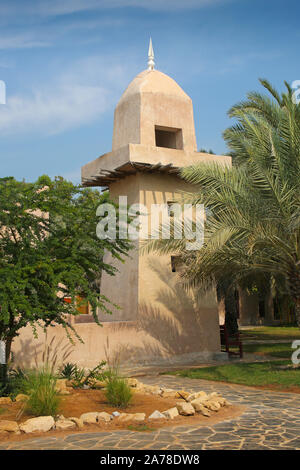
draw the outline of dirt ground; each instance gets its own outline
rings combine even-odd
[[[205,417],[199,414],[189,417],[179,416],[171,420],[164,419],[160,420],[146,420],[140,424],[134,421],[120,422],[116,419],[106,423],[103,421],[97,424],[84,425],[83,429],[79,430],[75,428],[69,431],[50,431],[46,433],[33,433],[16,435],[12,433],[5,434],[0,434],[0,441],[19,441],[30,438],[37,437],[64,436],[68,434],[81,433],[100,432],[114,430],[130,429],[132,431],[151,431],[161,427],[170,426],[181,426],[214,424],[223,420],[233,418],[239,415],[244,411],[245,407],[232,405],[221,408],[218,412],[212,412],[210,417]],[[171,398],[165,398],[153,395],[146,395],[135,391],[132,402],[126,409],[118,409],[109,405],[106,403],[104,393],[100,390],[73,390],[70,395],[63,396],[59,413],[67,417],[79,417],[82,413],[94,411],[105,411],[109,413],[116,411],[130,413],[146,413],[147,417],[155,410],[164,411],[174,406],[180,400]],[[11,420],[22,422],[31,417],[28,413],[25,413],[17,420],[16,416],[22,405],[19,403],[13,403],[10,405],[1,406],[0,420]]]

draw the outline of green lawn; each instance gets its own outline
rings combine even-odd
[[[289,364],[289,361],[271,361],[273,362],[253,363],[240,363],[224,365],[186,370],[181,370],[167,373],[184,377],[199,379],[203,379],[215,381],[229,382],[238,384],[242,384],[250,386],[271,386],[278,389],[285,390],[292,388],[292,391],[300,393],[300,369],[288,370],[283,370],[278,367],[281,365]]]
[[[300,339],[300,328],[295,326],[261,326],[263,327],[253,328],[254,329],[241,330],[241,335],[244,340],[250,339],[253,340],[263,340],[265,339],[270,340],[274,340],[278,339],[283,340],[289,340],[291,341],[295,339]]]
[[[292,341],[287,343],[279,343],[257,344],[244,344],[243,349],[245,353],[252,353],[256,355],[263,356],[267,356],[279,358],[285,358],[289,359],[294,351],[291,347]]]

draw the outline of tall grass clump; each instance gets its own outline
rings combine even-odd
[[[133,394],[131,389],[128,384],[126,380],[122,378],[115,374],[112,374],[108,376],[105,394],[108,403],[116,407],[121,408],[126,408],[132,400]]]
[[[56,389],[56,379],[50,371],[45,369],[28,372],[23,382],[23,391],[29,397],[25,404],[25,411],[26,411],[36,416],[44,416],[49,415],[53,416],[57,414],[61,400]]]

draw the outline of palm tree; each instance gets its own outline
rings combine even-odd
[[[272,276],[285,286],[295,304],[297,322],[300,327],[300,106],[292,102],[292,90],[286,83],[287,91],[280,96],[266,80],[261,80],[262,85],[270,92],[271,97],[255,93],[249,93],[247,101],[235,105],[228,114],[236,119],[237,123],[223,134],[236,164],[231,168],[215,164],[201,164],[182,169],[181,175],[187,182],[197,185],[197,193],[185,194],[185,201],[194,205],[202,203],[210,209],[205,226],[204,246],[199,250],[191,253],[185,250],[185,240],[154,240],[148,243],[148,250],[177,253],[180,257],[185,267],[182,275],[189,285],[202,285],[207,286],[220,281],[231,279],[231,285],[242,283],[253,283],[257,277]]]

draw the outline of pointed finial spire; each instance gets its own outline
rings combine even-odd
[[[148,55],[148,70],[154,70],[155,63],[154,60],[154,53],[152,44],[152,40],[150,36],[149,46]]]

